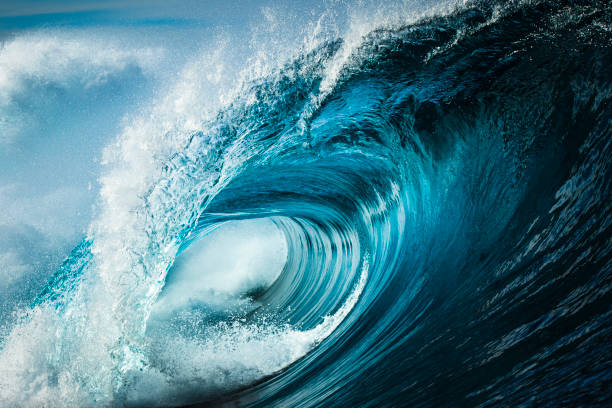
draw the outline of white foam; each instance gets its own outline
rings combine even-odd
[[[248,385],[261,378],[278,372],[304,356],[337,329],[355,306],[365,286],[368,276],[368,262],[364,261],[358,281],[342,306],[334,313],[324,317],[322,322],[310,330],[302,331],[288,325],[280,326],[270,322],[251,324],[236,321],[232,323],[222,323],[208,329],[202,336],[197,338],[181,336],[174,332],[170,332],[151,347],[155,362],[141,371],[136,369],[130,373],[132,387],[128,390],[127,401],[136,405],[158,406],[177,405],[193,402],[200,396]]]
[[[215,301],[214,297],[238,297],[250,291],[268,287],[277,279],[287,259],[287,244],[281,231],[268,218],[226,222],[191,245],[179,256],[161,295],[154,305],[152,319],[159,315],[163,315],[196,302]]]

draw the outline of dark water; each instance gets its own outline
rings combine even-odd
[[[62,387],[78,386],[79,405],[207,405],[308,407],[353,406],[607,406],[612,403],[612,8],[607,1],[527,1],[494,4],[477,2],[444,16],[436,16],[394,29],[372,30],[330,80],[329,66],[346,49],[343,38],[327,42],[255,84],[168,154],[135,213],[141,233],[112,245],[110,229],[99,228],[77,248],[41,294],[16,336],[34,333],[35,321],[53,322],[54,351],[46,352],[44,398],[67,406]],[[233,226],[224,245],[239,248],[229,258],[245,253],[236,237],[265,230],[268,241],[251,251],[256,254],[275,246],[281,260],[273,277],[258,278],[218,300],[219,286],[196,291],[194,275],[185,271],[197,245]],[[121,275],[104,272],[108,255],[118,251],[126,260]],[[104,331],[102,347],[92,352],[79,338],[97,339]],[[220,276],[221,286],[238,277]],[[276,265],[272,255],[262,265]]]

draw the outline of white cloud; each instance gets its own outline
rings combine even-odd
[[[51,32],[46,31],[22,35],[0,45],[0,143],[14,141],[18,134],[27,115],[23,115],[19,107],[18,98],[29,91],[35,91],[46,85],[62,89],[86,89],[106,84],[110,78],[130,68],[138,68],[146,75],[154,72],[164,54],[163,49],[146,47],[137,48],[93,36],[80,36],[76,38],[68,33]]]

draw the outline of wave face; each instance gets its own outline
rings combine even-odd
[[[498,4],[478,1],[439,15],[372,29],[357,42],[341,37],[324,40],[273,72],[243,83],[239,91],[212,115],[194,123],[170,117],[164,102],[128,125],[106,152],[107,171],[102,178],[98,212],[89,232],[2,341],[0,356],[0,400],[3,406],[176,406],[194,404],[240,406],[604,406],[611,403],[612,253],[612,9],[607,1],[529,1]]]

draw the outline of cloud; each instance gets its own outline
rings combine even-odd
[[[68,33],[43,31],[19,36],[5,43],[0,48],[0,144],[13,142],[22,129],[32,117],[23,107],[38,99],[42,89],[61,90],[85,90],[102,86],[115,77],[132,69],[137,69],[145,75],[153,74],[164,54],[163,49],[146,47],[137,48],[93,36],[87,37],[75,38]]]
[[[69,241],[81,234],[86,225],[82,225],[78,220],[83,217],[88,218],[82,211],[82,202],[87,201],[86,196],[87,192],[71,187],[61,187],[42,194],[34,191],[26,185],[16,183],[0,187],[0,207],[2,211],[0,215],[0,226],[29,226],[41,234],[54,241]]]

